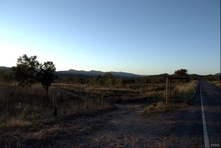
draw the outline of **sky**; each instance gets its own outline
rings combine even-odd
[[[55,65],[57,71],[73,69],[89,71],[91,70],[127,72],[144,75],[162,74],[163,73],[173,74],[175,70],[182,69],[187,69],[189,74],[215,74],[220,72],[220,0],[0,0],[0,66],[16,66],[17,59],[25,53],[30,57],[36,55],[39,62],[43,63],[47,61],[52,61]]]

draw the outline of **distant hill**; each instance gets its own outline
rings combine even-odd
[[[0,70],[10,69],[10,67],[0,66]]]
[[[0,66],[0,70],[5,71],[6,74],[9,74],[11,70],[11,68],[10,67]]]
[[[99,75],[103,76],[106,72],[93,70],[90,71],[78,70],[71,69],[66,71],[65,70],[63,71],[56,71],[56,74],[59,76],[66,76],[77,77],[88,78],[93,77]],[[140,75],[131,73],[123,72],[118,72],[110,71],[111,74],[116,77],[117,77],[134,78],[139,77],[148,76],[146,75]],[[0,70],[6,71],[4,72],[7,74],[9,74],[11,70],[11,67],[0,66]],[[153,75],[148,75],[150,77],[157,76],[166,76],[169,74],[163,73],[165,74]],[[199,76],[201,75],[195,74],[189,74],[189,76]],[[221,74],[221,73],[218,73],[216,74],[213,75],[220,76]]]
[[[57,75],[66,76],[64,75],[68,76],[72,76],[81,75],[83,77],[93,77],[99,75],[103,76],[106,72],[91,70],[92,71],[87,71],[79,70],[81,71],[71,69],[67,71],[57,71]],[[114,72],[112,71],[110,72],[113,76],[118,77],[129,77],[127,78],[131,77],[129,78],[139,77],[143,75],[132,74],[134,73],[118,72]]]
[[[82,77],[93,77],[99,75],[103,76],[106,72],[92,70],[90,71],[79,70],[69,69],[71,70],[63,71],[57,71],[56,74],[60,76],[67,76]],[[113,76],[118,77],[131,77],[131,78],[143,76],[141,75],[131,73],[121,72],[114,72],[112,71],[110,72]],[[0,66],[0,70],[2,70],[6,72],[7,74],[10,73],[11,67]]]

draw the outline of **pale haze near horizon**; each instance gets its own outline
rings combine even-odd
[[[138,74],[147,75],[167,73],[171,75],[174,71],[182,68],[187,69],[189,74],[215,74],[220,72],[220,0],[142,0],[138,1],[132,0],[54,0],[34,0],[30,1],[24,0],[19,1],[15,0],[0,0],[0,66],[5,66],[10,67],[16,65],[18,57],[24,54],[31,56],[36,55],[39,62],[53,61],[56,67],[57,71],[73,69],[80,70],[120,71]]]

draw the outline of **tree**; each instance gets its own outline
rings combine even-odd
[[[19,83],[18,85],[26,88],[24,94],[26,99],[27,95],[27,91],[28,87],[32,87],[30,86],[37,81],[36,80],[37,69],[39,65],[39,62],[35,59],[37,59],[37,56],[33,56],[29,57],[25,54],[23,56],[18,58],[16,66],[13,66],[11,69],[12,74]]]
[[[104,84],[104,80],[101,75],[98,75],[93,78],[94,82],[94,84],[102,86]]]
[[[104,80],[106,85],[113,85],[114,83],[114,78],[112,74],[110,72],[106,72],[104,75]]]
[[[57,80],[57,76],[54,74],[56,70],[55,65],[54,66],[53,62],[49,61],[45,62],[43,63],[45,64],[41,64],[40,67],[38,74],[37,72],[37,77],[40,83],[42,84],[43,88],[45,88],[47,93],[47,99],[48,97],[48,90],[51,85],[52,81],[53,83],[56,78]]]
[[[19,82],[19,86],[27,87],[29,86],[30,88],[32,84],[36,82],[36,79],[37,69],[39,65],[39,62],[35,59],[37,59],[37,56],[33,56],[29,57],[25,54],[23,56],[18,58],[17,61],[17,65],[12,67],[12,69],[11,67],[12,73],[17,81]]]
[[[181,80],[176,80],[177,84],[179,82],[189,82],[189,77],[187,77],[188,73],[187,75],[187,70],[185,69],[179,69],[181,70],[177,70],[174,72],[175,76],[184,77],[186,78]]]
[[[187,76],[187,70],[185,69],[179,69],[181,70],[177,70],[173,73],[177,76]]]

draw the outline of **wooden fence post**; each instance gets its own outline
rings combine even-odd
[[[172,100],[171,99],[171,79],[169,79],[169,84],[168,85],[169,89],[169,93],[168,96],[169,94],[168,101]]]

